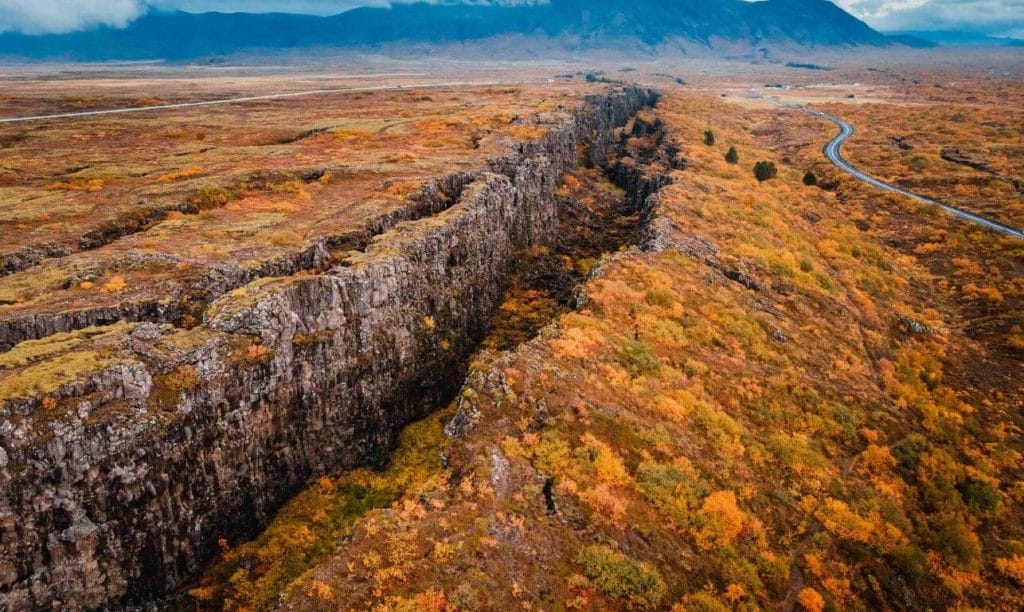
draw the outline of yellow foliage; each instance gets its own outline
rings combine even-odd
[[[332,601],[336,598],[334,592],[331,586],[320,580],[313,580],[309,583],[308,590],[311,595],[321,600],[328,601]]]
[[[100,290],[104,293],[114,293],[119,292],[126,288],[126,282],[124,278],[120,276],[115,276],[107,281]]]
[[[610,446],[599,440],[588,432],[582,439],[583,443],[591,449],[594,455],[593,464],[598,482],[612,486],[627,486],[632,484],[632,480],[621,459]]]
[[[579,494],[580,499],[595,512],[595,519],[599,522],[606,523],[613,526],[622,527],[628,510],[628,503],[624,497],[613,490],[606,484],[601,483],[590,489],[585,490]]]
[[[701,511],[704,526],[696,533],[698,543],[704,550],[716,545],[727,545],[734,542],[742,530],[746,519],[745,514],[738,506],[735,494],[731,491],[718,491],[707,496],[702,504]]]
[[[1004,296],[996,287],[986,287],[980,286],[974,283],[968,283],[962,287],[963,295],[970,300],[980,300],[984,299],[990,303],[998,304],[1004,301]]]

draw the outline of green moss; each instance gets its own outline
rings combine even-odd
[[[87,350],[68,353],[22,371],[0,381],[0,399],[34,397],[55,391],[65,384],[90,373],[97,372],[118,362],[116,357],[96,351]]]
[[[42,340],[25,342],[15,347],[11,352],[0,355],[0,369],[10,369],[23,367],[56,353],[72,349],[83,341],[83,338],[53,337]]]
[[[649,563],[636,561],[606,546],[600,545],[591,545],[582,549],[577,556],[577,562],[596,589],[606,595],[626,600],[635,606],[645,608],[655,608],[660,604],[666,593],[666,584],[657,569]]]

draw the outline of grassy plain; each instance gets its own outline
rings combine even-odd
[[[0,115],[49,113],[80,109],[131,107],[133,96],[143,96],[150,103],[338,87],[403,87],[386,91],[358,91],[168,111],[0,125],[0,233],[4,236],[0,257],[11,272],[0,278],[0,320],[24,320],[41,313],[69,312],[123,305],[188,300],[205,277],[222,269],[258,270],[292,258],[322,242],[339,254],[359,246],[404,208],[428,180],[453,172],[479,170],[511,140],[535,137],[544,131],[533,123],[578,103],[579,83],[544,88],[493,86],[429,88],[425,77],[286,80],[273,76],[181,80],[141,79],[128,96],[125,82],[72,81],[59,87],[64,97],[82,97],[86,101],[54,103],[49,81],[13,87],[0,105]],[[458,82],[483,79],[443,75],[433,81]]]

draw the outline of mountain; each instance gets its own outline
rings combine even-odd
[[[889,33],[894,38],[910,37],[931,42],[937,45],[950,46],[997,47],[1024,47],[1024,40],[1004,37],[997,37],[982,33],[956,30],[958,31],[905,31]]]
[[[547,3],[524,5],[445,3],[396,4],[391,8],[359,8],[331,17],[285,14],[150,12],[123,29],[105,27],[78,33],[33,36],[14,33],[0,34],[0,55],[10,57],[86,60],[189,59],[254,50],[295,50],[313,48],[368,48],[407,43],[436,45],[479,42],[496,37],[514,35],[552,41],[571,49],[651,48],[667,44],[687,44],[713,48],[731,45],[820,47],[879,46],[890,44],[888,39],[827,0],[766,0],[758,3],[739,0],[552,0]]]

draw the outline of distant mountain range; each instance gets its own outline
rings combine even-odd
[[[497,2],[468,4],[461,2],[397,4],[390,8],[359,8],[331,17],[285,14],[150,12],[121,30],[107,27],[62,35],[0,34],[0,56],[30,59],[101,60],[167,59],[184,60],[255,51],[284,51],[317,48],[394,48],[404,44],[425,45],[477,44],[501,37],[521,37],[570,50],[603,49],[655,49],[668,45],[720,48],[885,46],[894,42],[827,0],[768,0],[757,2],[734,0],[552,0],[546,3],[506,5]],[[487,44],[477,46],[486,53]]]
[[[902,31],[888,33],[891,38],[898,40],[909,37],[914,39],[928,41],[934,45],[953,46],[994,47],[1024,47],[1024,40],[1004,37],[996,37],[980,33],[965,31]]]

